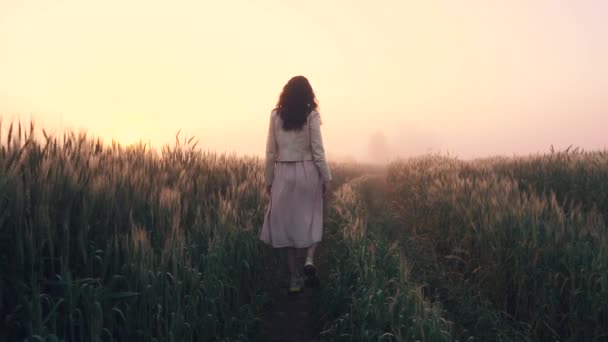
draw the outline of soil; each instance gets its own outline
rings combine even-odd
[[[315,263],[320,281],[315,284],[307,283],[301,292],[293,294],[288,293],[288,282],[287,267],[283,270],[276,272],[275,286],[271,291],[271,304],[263,318],[259,335],[256,341],[273,342],[311,342],[321,341],[319,334],[322,328],[322,323],[318,305],[325,272],[329,272],[327,252],[332,251],[328,241],[322,241],[317,248]],[[298,262],[299,266],[304,264],[304,256],[301,255]],[[286,254],[280,256],[285,260]],[[303,269],[299,271],[303,274]]]

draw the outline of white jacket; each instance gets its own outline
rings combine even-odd
[[[271,185],[274,177],[274,166],[275,162],[313,160],[317,166],[324,182],[328,182],[332,179],[326,159],[320,128],[320,116],[318,112],[314,111],[310,113],[304,126],[299,130],[286,131],[283,129],[282,120],[274,109],[271,114],[267,139],[266,150],[266,157],[265,180],[267,185]]]

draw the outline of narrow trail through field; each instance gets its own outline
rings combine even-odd
[[[263,318],[260,334],[257,339],[258,341],[277,342],[302,342],[317,341],[321,325],[320,321],[317,314],[317,303],[320,290],[319,287],[314,288],[308,287],[303,288],[302,292],[295,294],[287,294],[288,280],[285,272],[277,272],[277,276],[274,282],[275,286],[271,291],[272,304],[270,309]],[[319,269],[324,270],[323,266],[319,263]]]
[[[274,286],[271,290],[271,306],[262,319],[260,333],[256,340],[262,342],[312,342],[320,340],[319,336],[322,326],[318,306],[322,283],[317,287],[304,287],[301,293],[293,294],[288,294],[288,277],[286,269],[286,253],[277,250],[280,254],[282,270],[275,270]],[[315,263],[322,279],[324,274],[329,271],[328,255],[331,251],[331,241],[323,240],[318,248],[315,259]],[[298,265],[304,266],[304,255],[298,257]]]
[[[453,323],[453,332],[457,340],[499,340],[504,341],[527,340],[516,327],[484,300],[453,272],[435,254],[431,246],[421,237],[403,236],[400,224],[391,211],[388,205],[387,184],[384,176],[374,175],[366,178],[364,185],[358,189],[368,219],[367,227],[376,233],[376,237],[390,241],[399,241],[401,255],[410,264],[409,276],[412,282],[422,287],[427,300],[440,303],[447,319]],[[322,313],[318,306],[322,288],[305,288],[300,294],[287,294],[288,283],[286,266],[282,265],[282,269],[275,272],[274,286],[271,290],[272,305],[262,319],[261,329],[257,340],[273,342],[286,341],[321,341],[320,333],[323,328]],[[332,237],[328,236],[320,245],[316,261],[321,277],[321,287],[324,286],[324,276],[332,272]],[[336,228],[329,223],[325,233],[329,233]],[[280,255],[282,263],[285,259],[284,253]],[[303,265],[303,259],[298,263]]]
[[[315,259],[321,281],[318,287],[305,287],[301,293],[295,294],[288,294],[288,278],[285,265],[286,257],[285,253],[280,254],[282,270],[275,270],[273,282],[274,286],[271,290],[271,306],[262,319],[261,329],[256,341],[281,342],[310,342],[323,340],[320,336],[323,325],[322,319],[323,315],[318,305],[321,293],[321,288],[332,270],[332,253],[335,236],[334,232],[337,228],[332,225],[328,218],[335,192],[328,197],[325,217],[327,224],[325,228],[324,239],[319,245]],[[382,187],[380,192],[375,193],[373,207],[366,208],[370,210],[379,208],[378,201],[384,201],[384,188]],[[304,259],[302,255],[298,262],[299,266],[304,264]]]

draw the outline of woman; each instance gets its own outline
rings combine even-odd
[[[314,255],[317,244],[321,241],[323,229],[323,201],[329,182],[332,178],[327,164],[320,129],[320,116],[317,110],[318,105],[312,88],[308,80],[302,76],[295,76],[284,87],[276,107],[271,114],[266,147],[266,166],[265,170],[266,190],[270,197],[270,203],[266,213],[260,239],[275,248],[288,248],[287,254],[290,275],[289,292],[300,292],[303,283],[296,266],[296,249],[307,249],[307,255],[304,267],[304,271],[309,281],[316,281],[317,275],[314,259]]]

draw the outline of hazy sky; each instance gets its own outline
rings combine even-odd
[[[166,1],[0,0],[0,112],[5,122],[18,116],[34,118],[42,127],[84,129],[108,141],[113,138],[128,144],[140,138],[158,145],[172,140],[179,129],[189,135],[195,135],[203,146],[216,150],[261,155],[264,148],[269,114],[282,87],[291,76],[302,74],[309,78],[320,102],[326,148],[331,157],[348,156],[366,160],[370,136],[382,131],[393,154],[410,155],[431,150],[454,153],[465,158],[498,154],[519,154],[548,150],[551,144],[560,149],[571,144],[588,149],[608,147],[608,0],[524,0],[520,1],[464,0],[377,1],[329,0],[289,1],[281,0]]]

